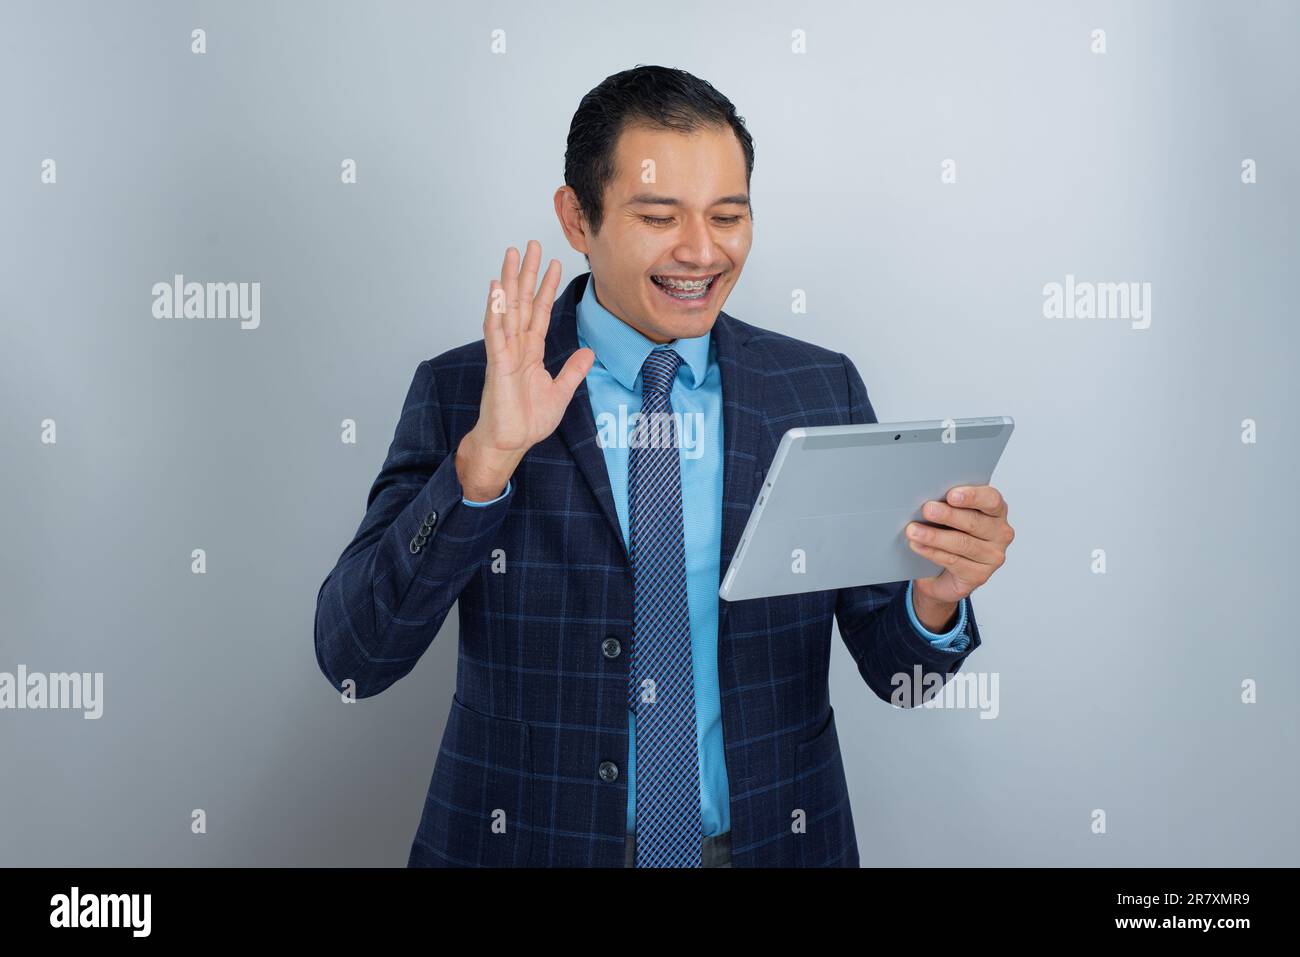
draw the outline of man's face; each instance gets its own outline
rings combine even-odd
[[[602,306],[656,343],[707,334],[739,277],[753,241],[744,153],[731,127],[705,128],[690,134],[631,125],[620,134],[615,151],[616,174],[604,194],[604,219],[597,235],[576,212],[576,198],[568,186],[557,192],[555,203],[571,245],[590,258],[596,296]],[[665,289],[656,279],[699,280],[714,276],[708,288]]]

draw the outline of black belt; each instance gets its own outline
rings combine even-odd
[[[701,867],[731,867],[731,839],[730,830],[717,835],[703,835],[701,842]],[[625,867],[635,867],[636,836],[635,832],[627,832],[625,848]]]

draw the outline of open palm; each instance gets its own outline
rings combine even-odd
[[[594,352],[588,348],[577,349],[553,379],[544,365],[545,341],[561,272],[560,263],[552,258],[538,290],[536,286],[542,247],[534,240],[529,240],[521,269],[518,251],[512,246],[506,252],[500,280],[492,280],[484,324],[487,363],[479,419],[475,427],[484,450],[518,457],[555,430],[575,392],[594,362]]]

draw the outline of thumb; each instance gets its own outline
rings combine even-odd
[[[923,594],[936,600],[948,602],[959,602],[966,591],[962,582],[949,569],[946,569],[934,578],[926,580],[930,587],[921,589]]]
[[[555,378],[554,382],[564,396],[566,404],[572,397],[577,388],[594,364],[595,354],[592,349],[584,347],[577,350],[572,354]]]
[[[949,574],[946,569],[933,576],[915,579],[913,583],[913,592],[927,599],[947,601],[946,594],[951,588],[945,588],[944,578]]]

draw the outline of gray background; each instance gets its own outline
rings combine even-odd
[[[315,666],[312,639],[315,592],[356,528],[418,362],[480,335],[485,293],[506,246],[537,238],[571,278],[583,270],[551,211],[569,120],[581,96],[606,76],[641,62],[683,67],[712,82],[738,105],[756,139],[755,246],[728,313],[848,353],[863,374],[880,420],[1012,414],[1018,426],[995,477],[1018,533],[1007,564],[974,599],[985,642],[966,668],[1000,675],[1000,713],[892,709],[868,692],[838,636],[831,680],[864,865],[1297,865],[1296,528],[1295,299],[1299,13],[1286,3],[945,4],[667,3],[615,13],[607,3],[437,5],[5,2],[0,18],[0,280],[3,461],[0,490],[0,671],[104,671],[104,717],[90,722],[74,711],[0,711],[0,864],[404,865],[454,687],[455,612],[415,671],[379,697],[344,706]],[[191,280],[262,282],[262,325],[153,319],[151,286],[179,272]],[[1153,323],[1044,319],[1041,287],[1070,273],[1082,280],[1152,282]],[[338,183],[343,158],[358,160],[358,185]],[[339,442],[341,419],[359,422],[358,445]],[[58,420],[58,445],[39,443],[44,417]],[[1242,679],[1259,681],[1259,703],[1239,703]],[[208,834],[190,834],[191,809],[207,810]],[[1258,445],[1239,441],[1244,417],[1258,420]],[[58,185],[39,183],[44,158],[57,159]],[[208,53],[190,53],[192,28],[208,30]],[[791,290],[807,290],[809,314],[791,314]],[[190,574],[194,547],[207,549],[208,574]],[[1092,549],[1107,549],[1108,574],[1090,573]],[[1106,809],[1108,834],[1090,833],[1091,809]],[[1239,182],[1244,157],[1258,161],[1258,184]],[[1091,29],[1106,29],[1108,53],[1089,52]],[[794,28],[808,31],[808,54],[789,52]],[[958,183],[939,183],[943,159],[958,161]],[[488,52],[494,28],[506,30],[508,54]]]

